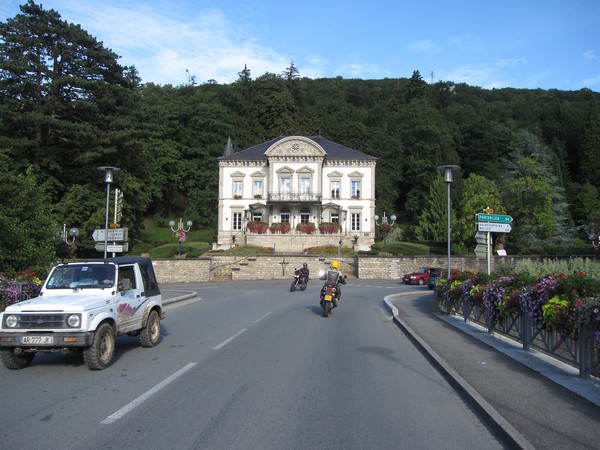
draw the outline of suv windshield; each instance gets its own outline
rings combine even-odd
[[[46,285],[47,289],[84,288],[105,288],[114,286],[115,274],[116,270],[114,264],[69,264],[71,265],[58,266],[54,269]]]

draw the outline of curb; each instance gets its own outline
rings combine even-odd
[[[163,294],[165,292],[170,292],[181,293],[181,295],[180,295],[166,299],[163,300],[162,303],[164,306],[182,301],[192,298],[197,297],[197,293],[194,291],[190,291],[168,290],[162,290]]]
[[[398,316],[398,310],[391,302],[390,298],[395,298],[400,296],[415,295],[412,293],[396,294],[384,297],[384,302],[393,315],[393,320],[408,337],[419,350],[442,375],[449,383],[483,418],[486,424],[509,444],[511,448],[517,448],[525,450],[535,450],[534,446],[526,440],[524,436],[520,433],[508,422],[475,390],[442,358],[423,340]]]

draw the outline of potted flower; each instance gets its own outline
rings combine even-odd
[[[314,223],[300,223],[296,225],[296,230],[301,233],[312,234],[314,233],[316,229]]]
[[[265,222],[261,221],[249,221],[247,225],[247,231],[255,233],[262,234],[266,233],[268,226],[269,225]]]
[[[323,223],[319,224],[319,229],[320,233],[325,234],[333,234],[338,233],[341,229],[340,224],[336,222],[321,222]]]
[[[284,234],[289,232],[291,230],[291,226],[289,222],[274,222],[270,227],[270,231],[273,233],[280,233]]]
[[[242,195],[237,194],[232,197],[237,200],[242,199]]]
[[[260,194],[255,194],[254,197],[254,199],[262,199],[262,195]]]

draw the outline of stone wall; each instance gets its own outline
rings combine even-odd
[[[404,275],[424,266],[446,268],[448,259],[444,256],[385,257],[379,256],[364,256],[348,258],[340,258],[322,257],[298,254],[277,254],[275,255],[260,255],[248,257],[217,255],[191,259],[154,259],[153,263],[157,278],[159,283],[205,282],[223,280],[262,280],[291,279],[296,268],[300,268],[304,262],[308,263],[312,278],[316,278],[320,270],[327,269],[332,259],[339,260],[343,274],[362,279],[400,279]],[[483,272],[487,270],[486,261],[472,257],[451,257],[451,267],[463,270],[469,269]],[[500,263],[514,266],[520,257],[493,257],[492,269]]]

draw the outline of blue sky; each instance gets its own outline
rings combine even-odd
[[[135,65],[143,81],[176,86],[187,83],[191,74],[198,84],[213,79],[220,83],[232,83],[246,64],[253,79],[267,72],[281,74],[293,61],[302,76],[311,78],[332,77],[371,79],[409,77],[418,69],[426,81],[452,81],[490,89],[503,87],[572,90],[587,88],[600,93],[600,0],[505,0],[501,2],[462,0],[403,1],[399,0],[295,0],[37,0],[44,8],[57,10],[64,20],[77,24],[120,56],[121,65]],[[14,17],[25,0],[0,0],[0,22]]]

